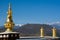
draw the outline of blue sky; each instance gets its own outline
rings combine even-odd
[[[6,13],[8,10],[8,5],[10,2],[12,6],[13,20],[16,25],[17,24],[21,24],[32,23],[36,23],[40,24],[41,22],[43,24],[48,23],[55,22],[59,21],[60,23],[60,0],[0,0],[0,25],[4,25],[5,21],[6,23],[6,19],[7,13]]]

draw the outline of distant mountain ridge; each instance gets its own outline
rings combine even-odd
[[[24,34],[27,35],[28,34],[29,35],[29,34],[37,34],[40,35],[40,29],[42,27],[46,28],[45,30],[48,32],[48,34],[45,32],[46,33],[45,35],[47,34],[48,35],[50,33],[51,33],[50,30],[49,30],[49,32],[47,31],[48,29],[51,29],[52,27],[50,27],[48,28],[48,25],[44,25],[44,24],[26,24],[26,25],[24,25],[19,28],[18,28],[18,30],[15,31],[20,32],[21,34]],[[44,26],[47,26],[47,27]],[[50,35],[52,35],[50,34]],[[48,29],[47,28],[48,28]],[[47,30],[46,29],[47,29]],[[20,31],[19,31],[20,30]]]
[[[49,23],[49,25],[50,25],[59,29],[60,29],[60,22],[52,22],[54,23]]]
[[[20,32],[20,34],[30,35],[30,34],[34,35],[32,34],[39,35],[40,35],[40,28],[43,27],[44,28],[44,32],[45,34],[43,35],[47,35],[50,36],[48,35],[52,36],[52,28],[54,28],[50,25],[44,24],[27,24],[23,25],[15,31]],[[60,29],[57,29],[57,36],[58,34],[60,37],[60,35],[59,32],[60,34]]]
[[[51,36],[52,36],[52,28],[54,28],[50,25],[44,24],[26,24],[24,25],[20,26],[22,27],[18,26],[15,26],[13,30],[13,31],[20,32],[20,35],[23,36],[36,36],[34,35],[40,36],[40,28],[43,27],[44,29],[44,35]],[[60,29],[57,29],[57,36],[60,36]],[[5,28],[0,28],[0,32],[5,31]]]

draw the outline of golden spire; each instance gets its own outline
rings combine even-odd
[[[52,32],[52,36],[55,37],[56,37],[56,29],[57,28],[53,27]]]
[[[5,24],[4,25],[7,30],[5,31],[10,32],[11,32],[13,27],[14,27],[14,24],[12,19],[12,15],[11,4],[9,2],[9,8],[7,14],[7,19]]]
[[[44,31],[43,27],[41,27],[40,32],[40,37],[44,37]]]

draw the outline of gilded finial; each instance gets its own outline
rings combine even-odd
[[[56,29],[57,28],[53,27],[52,32],[52,36],[55,37],[56,37]]]
[[[6,29],[6,32],[12,32],[12,30],[14,26],[14,24],[12,19],[12,15],[11,4],[9,2],[9,5],[7,17],[6,23],[4,25]]]
[[[41,27],[40,32],[40,37],[44,37],[44,31],[43,27]]]

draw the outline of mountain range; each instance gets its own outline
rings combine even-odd
[[[60,29],[60,22],[54,22],[50,23],[47,23],[50,25],[59,29]]]
[[[51,36],[52,36],[52,29],[54,26],[53,25],[41,24],[26,24],[24,25],[23,25],[17,29],[14,30],[21,33],[20,34],[23,36],[25,36],[29,35],[27,36],[34,35],[38,35],[39,37],[40,33],[40,28],[43,27],[44,29],[44,35]],[[60,35],[59,32],[60,34],[60,29],[56,28],[57,30],[57,36],[60,36]],[[16,27],[18,27],[17,25]]]
[[[47,36],[52,36],[52,28],[55,27],[56,27],[57,31],[57,36],[59,36],[60,38],[60,30],[57,26],[59,25],[56,26],[54,25],[42,24],[26,24],[22,25],[18,26],[20,25],[16,25],[13,29],[13,31],[19,32],[21,36],[40,36],[40,28],[43,27],[44,29],[44,35]],[[4,32],[6,29],[3,27],[5,26],[1,26],[0,28],[0,32]]]

